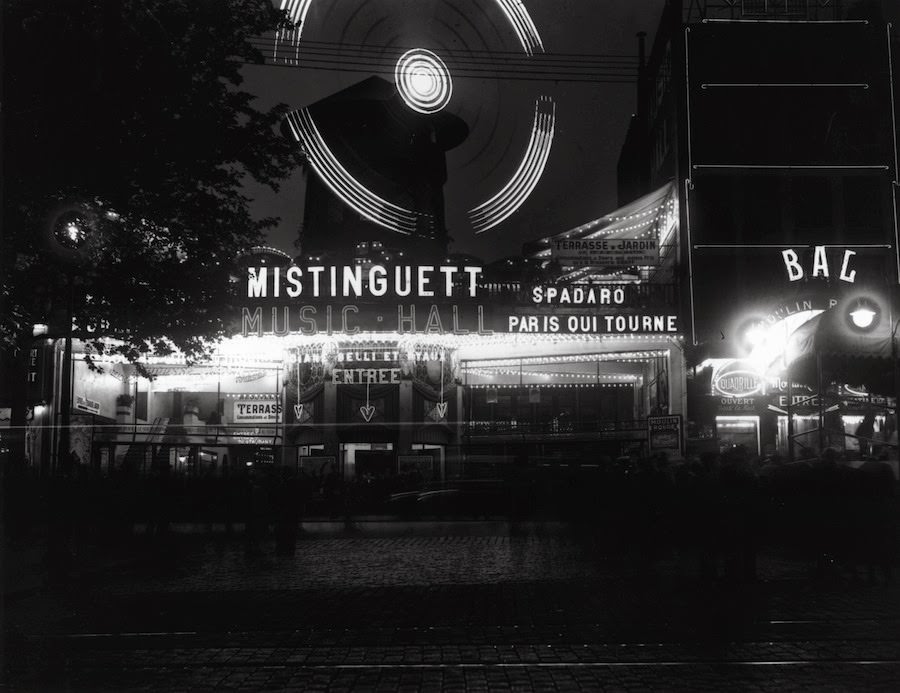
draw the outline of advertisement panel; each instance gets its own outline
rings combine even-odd
[[[681,452],[682,426],[682,419],[680,415],[670,415],[666,416],[650,416],[647,420],[650,453],[666,452],[677,454]]]
[[[273,424],[281,422],[282,407],[281,402],[274,397],[270,399],[236,399],[233,404],[233,413],[232,422],[236,424],[248,424],[252,423],[265,424]]]
[[[586,266],[607,267],[656,266],[659,262],[659,253],[658,240],[654,238],[597,238],[595,239],[552,239],[551,244],[551,256],[563,266],[586,267]]]

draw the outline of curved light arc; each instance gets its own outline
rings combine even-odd
[[[472,215],[473,219],[478,219],[506,209],[510,204],[514,205],[516,200],[523,190],[527,190],[531,180],[535,179],[535,174],[544,168],[541,160],[543,153],[547,150],[544,146],[546,139],[543,129],[545,125],[545,118],[541,116],[540,121],[532,133],[531,139],[526,150],[526,155],[516,172],[503,189],[492,198],[473,210]]]
[[[555,103],[550,97],[540,97],[535,103],[535,111],[532,132],[525,154],[516,171],[499,192],[469,212],[470,218],[476,233],[481,233],[494,227],[507,219],[521,207],[536,187],[546,166],[552,146],[555,130]]]
[[[408,235],[415,231],[418,214],[385,200],[370,190],[345,169],[327,145],[307,109],[301,109],[287,115],[289,126],[294,137],[306,150],[310,165],[326,186],[346,204],[364,217],[381,226],[395,232]]]

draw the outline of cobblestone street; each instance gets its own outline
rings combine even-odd
[[[268,542],[249,555],[241,540],[178,536],[173,550],[92,573],[63,587],[11,594],[7,602],[7,673],[11,690],[420,690],[670,690],[775,689],[893,690],[900,679],[900,593],[896,585],[870,584],[834,567],[822,581],[811,581],[809,565],[782,556],[760,555],[759,582],[748,585],[700,581],[693,556],[663,556],[649,566],[637,556],[604,555],[593,536],[574,535],[557,525],[510,526],[504,523],[410,524],[359,523],[354,530],[312,525],[298,543],[295,556],[277,556]]]

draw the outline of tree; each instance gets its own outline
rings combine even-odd
[[[242,90],[241,64],[264,60],[248,39],[278,28],[284,16],[267,0],[7,0],[4,9],[4,225],[0,338],[6,350],[20,348],[34,322],[45,322],[52,310],[59,314],[70,299],[78,326],[100,328],[86,337],[119,339],[113,350],[134,361],[147,351],[167,352],[175,346],[190,356],[201,354],[204,340],[214,340],[226,333],[233,288],[229,278],[238,254],[260,241],[262,231],[276,220],[252,219],[241,183],[248,177],[274,188],[299,162],[299,151],[276,131],[286,108],[255,109],[253,96]],[[73,199],[91,215],[83,265],[73,268],[48,250],[47,219],[55,207]]]

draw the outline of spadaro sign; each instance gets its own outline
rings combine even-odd
[[[279,336],[375,332],[439,334],[493,334],[497,332],[575,334],[677,333],[677,316],[668,314],[636,313],[634,292],[621,285],[540,286],[518,295],[486,288],[481,267],[448,265],[440,266],[419,265],[389,266],[375,265],[367,267],[356,266],[260,267],[249,268],[246,286],[247,305],[241,306],[240,329],[242,336],[272,334]]]

